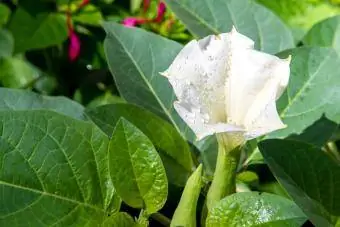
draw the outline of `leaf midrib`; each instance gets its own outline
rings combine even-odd
[[[148,87],[150,91],[153,95],[156,100],[164,112],[168,117],[171,122],[178,132],[181,133],[181,131],[172,117],[170,113],[156,94],[156,93],[152,86],[149,82],[145,76],[143,72],[134,59],[132,55],[128,49],[125,46],[114,31],[114,29],[112,29],[110,30],[120,44],[124,50],[125,52],[131,60],[133,64],[141,76],[141,77],[145,83]]]
[[[181,2],[180,1],[170,0],[171,1],[175,3],[173,4],[177,4],[185,10],[191,15],[194,17],[203,25],[208,29],[212,31],[213,33],[218,34],[220,33],[219,30],[213,27],[207,22],[202,18],[197,15],[197,14],[186,7],[185,5],[181,4]],[[195,31],[194,33],[196,33]]]
[[[280,117],[284,118],[286,113],[295,102],[296,102],[297,98],[301,96],[301,95],[307,88],[310,84],[316,77],[321,68],[325,65],[327,61],[326,61],[332,54],[332,52],[328,54],[320,64],[318,68],[315,71],[308,79],[303,85],[296,93],[293,98],[289,97],[289,94],[286,95],[288,95],[288,99],[290,100],[287,105],[282,111],[280,114]],[[288,93],[288,88],[287,91]]]
[[[14,188],[19,189],[37,194],[54,198],[61,200],[62,200],[79,205],[81,205],[101,212],[106,213],[103,209],[97,207],[90,204],[89,204],[76,200],[66,197],[54,194],[44,191],[38,190],[36,189],[14,184],[0,180],[0,185],[4,185],[5,186]]]

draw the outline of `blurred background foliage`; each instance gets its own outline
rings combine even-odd
[[[110,103],[124,102],[119,95],[113,80],[109,73],[103,50],[103,41],[106,35],[101,26],[102,21],[112,21],[123,23],[127,26],[137,26],[182,43],[186,43],[193,38],[183,25],[163,2],[155,0],[22,0],[0,0],[0,82],[3,87],[27,89],[43,94],[54,95],[63,95],[73,99],[86,106],[93,106]],[[316,23],[326,18],[331,17],[340,13],[340,0],[257,0],[257,2],[272,10],[292,29],[297,44],[310,28]]]
[[[86,106],[121,102],[106,63],[102,44],[105,37],[105,33],[101,26],[102,21],[112,21],[124,23],[124,19],[129,18],[144,21],[134,24],[179,42],[187,42],[191,37],[184,27],[168,9],[163,9],[163,13],[158,15],[159,1],[151,1],[133,0],[129,1],[123,0],[94,0],[90,1],[84,0],[76,0],[72,1],[64,0],[2,0],[0,4],[0,81],[2,87],[29,89],[39,93],[50,95],[63,95],[76,100]]]

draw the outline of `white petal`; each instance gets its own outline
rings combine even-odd
[[[224,104],[224,92],[223,85],[224,77],[218,78],[218,74],[207,73],[208,60],[202,51],[197,41],[192,41],[183,48],[169,68],[162,74],[166,75],[170,82],[179,101],[186,103],[209,115],[209,121],[213,122],[217,122],[225,119]]]
[[[246,135],[247,139],[252,139],[257,137],[285,127],[287,126],[282,122],[276,109],[276,105],[275,101],[276,101],[277,88],[280,84],[280,78],[275,78],[265,85],[265,86],[257,95],[256,99],[249,108],[245,121],[245,126],[247,131]]]
[[[219,95],[223,89],[223,95],[218,96],[223,99],[224,104],[217,102],[218,105],[215,105],[213,109],[219,109],[219,116],[223,116],[218,119],[227,122],[228,114],[229,105],[231,105],[232,100],[229,101],[230,97],[227,92],[230,82],[229,82],[232,72],[232,62],[233,56],[235,51],[252,49],[254,46],[254,42],[247,37],[237,32],[234,28],[230,33],[226,33],[215,36],[209,36],[199,41],[199,44],[203,51],[203,52],[207,59],[205,68],[209,75],[214,75],[209,77],[210,81],[208,82],[211,84],[215,84],[215,88]],[[217,94],[211,97],[217,98]],[[224,114],[220,113],[223,110]],[[239,122],[231,122],[234,123],[241,123]]]
[[[246,139],[249,140],[266,134],[272,132],[276,130],[282,129],[287,127],[281,120],[276,110],[276,107],[275,102],[270,102],[266,107],[264,110],[264,114],[258,116],[258,117],[252,124],[250,129],[248,129],[246,134],[245,135]]]
[[[228,118],[229,122],[239,125],[244,125],[247,117],[249,118],[248,110],[258,98],[258,96],[263,90],[268,88],[268,84],[273,80],[277,82],[271,86],[275,86],[272,91],[274,94],[275,99],[280,96],[282,92],[287,85],[290,73],[289,68],[289,61],[280,59],[274,56],[253,50],[241,50],[239,49],[234,51],[231,60],[231,71],[229,80],[226,86],[226,97]]]
[[[198,109],[186,103],[176,102],[175,101],[174,106],[177,112],[193,131],[197,137],[197,141],[209,135],[212,135],[217,133],[228,132],[245,132],[244,128],[241,128],[237,126],[225,124],[226,123],[219,123],[211,124],[207,118],[208,117],[205,113],[201,113]]]

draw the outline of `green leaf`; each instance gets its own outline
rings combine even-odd
[[[338,70],[334,70],[340,63],[340,59],[336,52],[330,48],[306,47],[292,49],[280,55],[285,56],[292,55],[291,70],[290,80],[287,88],[285,92],[279,100],[277,104],[280,116],[288,127],[270,134],[267,138],[282,138],[294,134],[300,134],[308,127],[317,122],[320,118],[324,117],[336,123],[340,123],[340,117],[338,107],[340,105],[339,90],[340,82],[339,78],[340,74]]]
[[[233,194],[224,198],[212,209],[207,218],[206,227],[230,227],[247,226],[270,227],[300,227],[306,219],[305,216],[297,206],[290,200],[273,194],[253,192],[245,192],[241,193]]]
[[[37,4],[31,4],[28,6],[22,6],[17,9],[14,14],[9,25],[9,28],[13,35],[15,42],[15,52],[18,53],[23,52],[28,50],[45,48],[51,46],[59,44],[66,40],[67,36],[67,29],[65,16],[61,14],[52,13],[43,7],[45,6],[39,6],[43,3]]]
[[[10,9],[7,7],[8,6],[2,3],[0,3],[0,27],[1,27],[6,24],[8,20],[11,13]]]
[[[125,119],[121,118],[118,122],[113,132],[111,140],[109,145],[110,149],[109,156],[109,167],[112,180],[119,195],[125,203],[134,208],[144,208],[149,215],[156,212],[162,208],[167,198],[168,188],[168,184],[165,171],[160,158],[150,140],[136,127]]]
[[[170,85],[166,78],[165,78],[158,73],[166,70],[182,47],[181,45],[175,42],[138,28],[128,28],[115,23],[105,23],[104,28],[107,34],[104,44],[105,51],[109,67],[111,72],[114,77],[117,86],[121,96],[129,102],[143,107],[170,121],[178,131],[185,135],[191,141],[195,140],[193,134],[174,109],[173,104],[176,98]]]
[[[52,110],[71,117],[78,119],[84,120],[84,107],[81,105],[65,97],[61,97],[52,96],[54,97],[40,95],[30,91],[16,89],[0,88],[0,111],[13,110],[37,110],[41,109]]]
[[[103,224],[103,227],[134,227],[136,223],[135,222],[131,216],[127,213],[123,212],[119,212],[111,216],[107,219],[105,221]]]
[[[279,18],[270,11],[263,7],[249,0],[217,0],[213,1],[207,0],[164,0],[167,4],[174,12],[177,16],[188,28],[193,34],[199,37],[204,37],[211,34],[217,34],[230,31],[233,25],[234,25],[239,32],[255,40],[256,48],[269,53],[276,53],[280,51],[294,47],[294,43],[292,35],[288,28],[281,22]]]
[[[187,143],[172,126],[167,122],[153,113],[130,104],[115,104],[111,105],[101,106],[94,109],[90,109],[86,111],[87,116],[94,122],[109,136],[111,136],[118,121],[122,117],[123,117],[140,129],[152,142],[159,152],[166,170],[170,182],[180,186],[184,186],[194,167],[189,147]]]
[[[0,29],[0,58],[4,57],[8,57],[12,56],[14,47],[14,41],[12,36],[11,33],[6,30],[2,29]],[[0,17],[1,19],[1,15]]]
[[[70,118],[51,111],[34,111],[0,111],[0,124],[1,128],[0,143],[0,226],[96,226],[107,218],[107,215],[119,211],[120,201],[116,194],[109,174],[108,160],[109,138],[91,123]]]
[[[339,163],[337,163],[321,150],[321,149],[305,143],[296,141],[272,139],[263,141],[258,145],[261,151],[270,168],[276,177],[296,203],[316,226],[332,226],[331,215],[340,216],[340,195],[337,190],[340,188],[340,180],[339,182],[340,170]]]
[[[340,54],[340,25],[339,27],[340,21],[340,16],[334,16],[336,17],[329,18],[318,23],[313,26],[308,32],[303,39],[303,43],[310,46],[331,47],[335,49],[338,54]]]
[[[1,58],[0,61],[0,81],[2,85],[2,86],[10,88],[25,88],[30,86],[40,75],[40,74],[39,70],[28,62],[24,60],[17,58],[12,57],[10,58]]]

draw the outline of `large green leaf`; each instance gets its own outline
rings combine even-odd
[[[259,144],[259,148],[270,168],[278,180],[284,187],[296,203],[304,212],[316,226],[332,226],[332,216],[340,216],[340,196],[339,192],[340,184],[340,165],[332,159],[320,149],[306,143],[296,141],[272,139],[263,141]]]
[[[0,88],[0,111],[9,110],[39,110],[46,109],[55,111],[74,118],[80,119],[84,120],[84,107],[81,105],[65,97],[55,97],[57,96],[52,97],[40,95],[30,91],[16,89]]]
[[[24,1],[25,5],[23,5],[16,10],[9,24],[9,28],[13,35],[15,40],[15,51],[16,53],[34,49],[46,48],[46,47],[59,44],[66,40],[67,36],[67,30],[66,21],[65,17],[61,14],[51,13],[49,9],[46,9],[42,3],[36,4],[28,4]]]
[[[334,16],[336,17],[329,18],[318,23],[313,26],[308,32],[303,39],[303,43],[310,46],[332,47],[336,50],[339,55],[340,53],[340,16]]]
[[[334,69],[340,65],[340,59],[336,52],[330,48],[323,48],[313,47],[315,48],[302,47],[283,53],[282,56],[292,55],[291,70],[291,74],[289,84],[285,92],[279,100],[277,105],[280,115],[284,122],[288,127],[270,134],[268,138],[279,137],[286,137],[293,134],[300,134],[308,127],[312,125],[323,117],[336,123],[340,123],[340,98],[339,93],[340,79],[340,72]]]
[[[14,47],[14,41],[12,36],[11,33],[6,30],[2,29],[0,29],[0,58],[4,57],[8,57],[12,56],[13,51]]]
[[[117,191],[122,200],[130,206],[136,208],[144,208],[150,215],[162,208],[167,198],[168,188],[168,184],[165,171],[160,158],[151,141],[135,126],[123,118],[121,118],[118,122],[113,132],[109,147],[110,147],[109,160],[109,165],[111,177]]]
[[[259,194],[258,192],[245,192],[243,193],[239,193],[228,196],[221,200],[208,214],[206,226],[209,227],[233,227],[246,226],[269,227],[300,227],[306,219],[305,215],[302,212],[292,201],[280,196],[266,193]]]
[[[159,152],[165,167],[170,182],[181,186],[185,185],[187,179],[191,173],[194,167],[189,147],[187,143],[169,123],[151,112],[130,104],[113,104],[111,105],[101,106],[93,109],[89,109],[86,113],[108,136],[111,136],[118,121],[122,117],[123,117],[140,129],[152,142]]]
[[[171,87],[167,79],[159,75],[159,72],[166,70],[182,47],[181,45],[173,41],[161,37],[138,28],[128,28],[115,23],[105,23],[104,25],[107,35],[104,44],[105,51],[110,70],[114,78],[120,94],[129,102],[134,103],[147,109],[170,121],[176,129],[184,134],[191,140],[193,140],[192,133],[173,108],[173,104],[175,96]]]
[[[199,37],[203,37],[212,34],[217,34],[230,31],[233,25],[234,25],[239,32],[252,38],[255,42],[257,49],[259,49],[269,53],[276,53],[280,51],[294,47],[294,42],[290,31],[272,12],[250,0],[216,0],[212,1],[208,0],[165,0],[165,1],[188,28],[192,33]]]
[[[0,226],[34,226],[38,227],[51,226],[96,226],[107,218],[107,215],[118,211],[120,202],[116,194],[109,174],[108,159],[109,140],[107,136],[91,123],[81,121],[50,111],[4,111],[0,112],[0,124],[1,128],[0,147]]]

